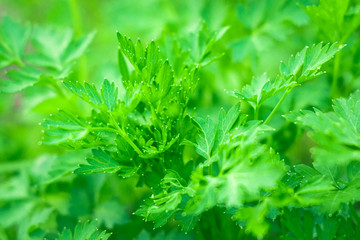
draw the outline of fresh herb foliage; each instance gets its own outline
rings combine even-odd
[[[60,16],[51,16],[50,24],[21,23],[6,15],[0,21],[0,108],[2,125],[0,129],[0,239],[38,240],[160,239],[360,239],[360,80],[359,1],[321,0],[317,3],[285,1],[217,1],[201,0],[198,5],[191,1],[168,2],[152,0],[136,4],[125,1],[106,3],[68,1],[73,28],[56,26],[55,22],[69,21]],[[88,15],[88,23],[81,18],[80,4],[99,12],[108,11],[109,16],[95,20]],[[158,22],[144,9],[161,11],[163,21]],[[48,7],[69,16],[57,3],[50,3]],[[25,0],[15,3],[5,0],[5,7],[18,6]],[[114,24],[123,26],[115,33],[108,29]],[[176,13],[182,18],[167,16],[168,12]],[[121,13],[133,24],[128,26]],[[148,40],[155,35],[158,40]]]

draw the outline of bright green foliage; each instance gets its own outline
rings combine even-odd
[[[82,84],[77,81],[76,82],[68,81],[63,82],[66,87],[84,100],[98,108],[104,110],[113,111],[117,102],[118,89],[115,86],[114,82],[110,83],[107,79],[104,79],[101,90],[101,95],[95,86],[85,82]]]
[[[190,34],[188,38],[183,40],[183,44],[186,49],[191,49],[190,53],[190,58],[193,62],[198,64],[203,67],[210,64],[218,59],[223,56],[223,53],[219,52],[216,45],[226,33],[228,31],[228,27],[224,27],[218,30],[216,34],[211,34],[204,23],[203,23],[197,32]]]
[[[67,229],[65,229],[57,240],[108,240],[111,235],[110,233],[106,233],[106,231],[104,231],[100,232],[97,227],[96,222],[87,222],[83,223],[78,223],[75,228],[74,233]]]
[[[89,165],[82,165],[74,172],[81,174],[88,174],[100,172],[114,173],[116,172],[120,175],[126,177],[130,177],[138,171],[139,167],[134,166],[134,164],[131,159],[134,155],[134,154],[130,146],[123,144],[122,146],[128,149],[119,149],[120,154],[121,153],[120,157],[116,155],[117,159],[121,159],[120,163],[113,158],[110,154],[100,150],[92,149],[93,158],[87,159]]]
[[[46,144],[58,144],[63,142],[76,141],[82,138],[86,135],[88,131],[86,126],[86,122],[82,119],[78,119],[72,114],[63,110],[59,110],[58,114],[54,115],[51,119],[46,120],[42,125],[48,128],[47,133],[44,140]]]
[[[307,203],[318,200],[320,194],[322,199],[324,211],[333,213],[342,208],[343,203],[347,204],[355,201],[359,201],[360,191],[359,178],[357,177],[359,162],[359,155],[358,150],[359,146],[358,137],[359,126],[358,115],[358,107],[360,100],[360,95],[358,90],[347,99],[342,98],[334,100],[333,108],[335,112],[324,113],[316,109],[315,112],[311,111],[307,111],[286,115],[290,119],[295,122],[311,128],[314,133],[310,135],[319,145],[311,150],[314,155],[314,167],[317,171],[311,170],[311,174],[303,175],[310,182],[303,185],[299,190],[298,194],[305,198]],[[318,189],[315,196],[311,193],[311,189]]]
[[[220,110],[218,125],[215,125],[208,117],[206,120],[200,119],[195,120],[200,132],[199,138],[193,144],[198,154],[205,159],[204,164],[200,164],[192,174],[188,184],[176,173],[167,174],[164,178],[162,184],[162,192],[150,199],[137,213],[149,220],[155,221],[155,227],[163,226],[177,211],[183,212],[180,218],[180,223],[186,231],[192,228],[202,213],[216,206],[224,206],[230,209],[243,207],[244,203],[260,199],[260,191],[273,188],[284,172],[284,167],[277,154],[258,143],[257,137],[268,129],[258,123],[253,123],[243,126],[247,118],[239,116],[239,105],[236,105],[227,112]],[[194,219],[186,223],[181,217]],[[259,171],[263,174],[258,176]],[[180,207],[184,204],[185,208]]]
[[[36,17],[22,6],[26,6],[34,12],[38,12],[35,2],[4,0],[5,11],[17,7],[12,13],[30,17],[41,24],[21,23],[5,15],[0,24],[0,240],[35,240],[186,239],[319,239],[360,239],[360,64],[359,1],[320,0],[316,6],[312,1],[259,0],[229,1],[222,0],[176,1],[151,0],[134,2],[129,0],[96,2],[92,0],[50,2],[43,6],[46,11]]]
[[[55,80],[66,77],[69,73],[74,62],[82,55],[94,36],[94,33],[86,35],[79,39],[75,40],[72,31],[69,29],[64,30],[50,27],[30,26],[29,24],[23,25],[16,23],[8,17],[4,17],[1,22],[0,40],[0,69],[4,68],[8,70],[0,75],[1,79],[0,92],[12,93],[17,92],[38,83],[43,84],[56,85]],[[26,49],[31,45],[31,52]]]
[[[330,43],[323,46],[323,43],[318,43],[320,44],[314,45],[310,48],[306,47],[301,51],[294,56],[290,57],[288,64],[281,63],[280,68],[281,75],[282,75],[287,79],[291,79],[298,83],[302,83],[312,79],[324,73],[325,72],[320,71],[321,66],[332,58],[344,46],[335,44],[330,45]]]
[[[273,47],[279,42],[286,41],[291,33],[291,26],[296,25],[300,26],[308,21],[307,16],[296,6],[296,2],[282,0],[274,2],[270,0],[261,0],[257,2],[248,1],[244,4],[237,4],[235,13],[237,17],[237,21],[241,22],[240,27],[247,29],[240,35],[241,37],[232,42],[230,46],[233,50],[233,55],[234,61],[240,61],[250,57],[251,58],[261,54],[265,49]]]
[[[8,17],[4,17],[2,21],[1,28],[1,49],[0,47],[1,53],[1,68],[8,66],[12,64],[21,63],[23,55],[30,33],[30,28],[28,24],[24,26],[19,25],[14,22]]]
[[[360,14],[358,7],[350,10],[349,8],[350,2],[349,0],[320,0],[319,6],[309,6],[304,9],[312,19],[312,20],[331,41],[338,41],[342,42],[346,41],[352,32],[359,26]]]
[[[200,118],[196,120],[195,120],[198,125],[200,128],[201,134],[197,141],[196,145],[194,146],[198,154],[207,159],[211,159],[210,158],[215,139],[216,128],[210,117],[205,118],[207,119],[202,119]]]
[[[85,174],[100,172],[104,172],[113,173],[119,171],[121,167],[117,162],[113,160],[111,156],[110,156],[104,152],[98,150],[94,150],[92,151],[93,153],[94,159],[89,159],[87,160],[89,164],[90,165],[81,165],[81,167],[75,171],[77,172],[75,173],[87,173]]]
[[[313,111],[303,111],[286,115],[286,117],[297,123],[310,127],[314,133],[310,136],[320,145],[313,152],[320,160],[318,161],[326,161],[326,165],[332,165],[331,161],[338,166],[341,165],[346,166],[352,161],[358,161],[358,148],[360,147],[359,136],[359,120],[360,92],[358,91],[350,95],[349,99],[340,98],[333,101],[334,105],[333,106],[334,112],[324,113],[317,109]]]
[[[295,87],[305,82],[315,78],[324,73],[323,71],[320,71],[321,66],[332,58],[344,46],[339,46],[336,44],[324,44],[320,43],[311,47],[306,47],[295,55],[291,56],[287,64],[281,61],[280,68],[280,74],[273,80],[271,80],[264,74],[260,76],[253,78],[251,84],[244,86],[241,91],[234,90],[234,95],[248,102],[254,109],[258,109],[266,100],[285,90],[289,92]]]
[[[313,211],[308,211],[302,212],[295,209],[291,209],[286,212],[287,217],[283,219],[284,229],[289,235],[284,239],[312,239],[314,234],[321,240],[330,239],[355,239],[360,236],[359,231],[355,229],[346,217],[323,216],[316,218]]]

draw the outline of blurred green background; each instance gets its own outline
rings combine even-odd
[[[259,75],[265,72],[272,78],[277,74],[280,60],[284,60],[307,45],[332,40],[320,33],[319,28],[310,23],[310,19],[303,9],[307,5],[318,1],[252,0],[180,0],[176,1],[162,0],[108,0],[104,1],[84,0],[0,0],[0,20],[6,15],[18,22],[44,26],[53,26],[73,29],[76,37],[94,31],[96,35],[87,52],[74,67],[70,77],[77,80],[98,83],[105,77],[120,82],[120,76],[117,65],[117,46],[116,31],[135,39],[139,37],[145,42],[155,39],[165,40],[167,36],[176,36],[180,38],[188,38],[203,23],[212,31],[217,31],[223,27],[230,27],[219,47],[225,54],[218,62],[210,65],[202,72],[198,92],[191,103],[198,108],[199,114],[215,114],[220,107],[232,105],[235,101],[223,91],[237,89],[251,81],[253,75]],[[113,231],[121,239],[132,239],[140,235],[139,239],[146,239],[152,230],[152,223],[146,223],[131,214],[138,205],[143,195],[148,193],[146,188],[139,188],[134,191],[135,180],[122,181],[115,176],[98,174],[90,176],[75,176],[66,174],[66,169],[76,168],[73,159],[84,158],[87,152],[66,152],[60,148],[39,145],[41,138],[41,128],[37,123],[64,103],[60,101],[45,89],[39,89],[36,93],[28,91],[12,95],[0,93],[0,239],[40,239],[46,233],[48,238],[53,239],[57,232],[64,226],[74,225],[78,219],[97,218],[103,226]],[[302,102],[296,102],[297,106],[291,106],[291,96],[284,108],[303,108],[314,106],[325,109],[330,106],[328,94],[330,87],[329,81],[325,79],[307,85],[300,90],[294,91],[293,97],[304,95],[314,89],[325,94],[316,94]],[[171,224],[166,233],[179,239],[191,238],[171,229]],[[297,162],[308,157],[307,153],[293,151]],[[150,235],[158,234],[162,237],[160,229]],[[264,108],[264,115],[268,114],[269,109]],[[39,106],[40,101],[47,103]],[[57,173],[50,176],[47,172]]]

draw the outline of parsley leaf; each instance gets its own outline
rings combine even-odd
[[[93,222],[78,223],[75,228],[73,234],[70,230],[66,229],[63,231],[57,240],[93,240],[102,239],[107,240],[111,235],[110,233],[106,233],[106,231],[99,232],[97,227],[96,222],[92,221]]]

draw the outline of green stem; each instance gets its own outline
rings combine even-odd
[[[212,162],[209,166],[209,173],[212,177],[213,175],[213,164]]]
[[[107,131],[111,132],[118,133],[118,130],[116,129],[105,127],[91,127],[91,131]]]
[[[76,38],[82,35],[82,25],[80,13],[79,8],[78,0],[69,0],[69,5],[71,13],[75,34]],[[79,80],[86,81],[87,81],[88,77],[87,58],[84,56],[79,59],[78,64],[79,62],[79,69],[78,76]]]
[[[254,109],[254,120],[258,120],[259,118],[259,108],[257,105]]]
[[[58,84],[58,83],[53,80],[49,79],[47,79],[47,83],[56,91],[57,95],[63,98],[67,98],[67,97],[64,93],[62,89]]]
[[[277,111],[287,96],[291,91],[294,88],[290,88],[286,90],[281,98],[277,104],[267,118],[264,122],[264,124],[268,124],[269,122]]]
[[[117,131],[122,138],[132,147],[139,156],[142,156],[143,154],[142,152],[136,145],[128,136],[125,131],[124,131],[120,128],[118,124],[111,113],[108,115],[110,116],[110,120],[113,122],[113,126],[117,129]]]
[[[336,54],[333,65],[333,74],[331,88],[331,97],[334,98],[338,96],[338,78],[340,63],[341,58],[340,56],[341,52],[340,52]]]
[[[113,125],[116,129],[104,127],[94,127],[90,129],[93,130],[102,130],[114,132],[119,134],[135,151],[139,156],[142,156],[143,154],[142,152],[136,145],[128,136],[125,131],[120,128],[118,123],[117,122],[114,118],[111,112],[104,112],[102,108],[100,106],[93,104],[92,104],[95,108],[99,109],[101,112],[106,113],[108,114],[111,122],[112,122],[112,127]]]
[[[75,33],[76,36],[80,36],[82,33],[82,27],[80,13],[78,5],[78,0],[69,0],[69,3],[71,14],[74,27]]]

